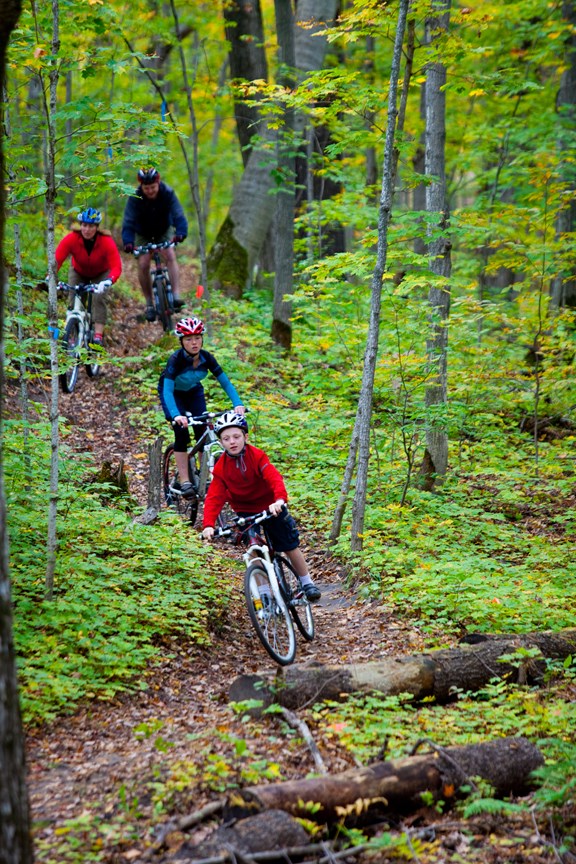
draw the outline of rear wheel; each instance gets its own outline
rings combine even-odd
[[[154,293],[156,298],[157,306],[156,312],[165,332],[170,332],[173,328],[173,310],[169,302],[168,295],[168,288],[166,280],[162,275],[155,279],[154,286]]]
[[[289,560],[281,555],[276,555],[274,561],[275,570],[280,585],[286,588],[286,601],[291,614],[298,629],[306,641],[313,641],[315,630],[312,609],[295,571]]]
[[[59,375],[60,384],[64,393],[71,393],[74,389],[78,380],[79,368],[78,364],[81,345],[80,342],[80,326],[79,321],[75,318],[71,318],[66,325],[61,342],[64,354],[63,362],[66,366],[66,370]]]
[[[296,651],[296,643],[294,629],[291,617],[284,603],[280,605],[274,597],[268,574],[260,562],[256,561],[246,569],[244,580],[244,592],[249,615],[253,626],[261,642],[271,657],[280,665],[288,665],[293,662]]]
[[[162,483],[163,487],[162,492],[166,505],[173,508],[187,521],[193,525],[197,517],[199,500],[197,494],[190,498],[184,498],[181,493],[181,484],[175,458],[174,446],[170,445],[166,449],[163,458]],[[193,483],[197,475],[194,464],[189,464],[190,478]]]

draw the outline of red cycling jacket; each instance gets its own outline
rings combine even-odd
[[[95,241],[89,255],[80,231],[72,231],[61,240],[56,249],[55,254],[58,270],[67,258],[71,256],[72,266],[82,279],[89,282],[106,271],[109,271],[109,277],[114,284],[122,274],[122,263],[118,249],[112,237],[97,231],[95,237]]]
[[[272,503],[280,498],[287,502],[287,492],[281,473],[272,465],[266,453],[247,443],[241,456],[230,456],[226,453],[220,457],[214,468],[213,478],[210,484],[204,505],[203,527],[214,527],[216,519],[225,503],[229,503],[232,509],[236,512],[255,514],[267,509]]]

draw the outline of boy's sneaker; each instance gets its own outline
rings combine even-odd
[[[308,601],[313,602],[319,600],[321,597],[321,592],[319,588],[313,583],[308,583],[302,587]]]
[[[180,488],[181,494],[184,498],[188,498],[193,497],[195,493],[195,487],[191,482],[187,481],[182,483]]]
[[[184,300],[180,298],[174,298],[173,301],[173,307],[175,311],[179,311],[180,310],[186,305]]]
[[[144,315],[147,322],[154,322],[156,318],[156,314],[154,306],[150,305],[146,305],[145,311]]]
[[[90,345],[93,346],[98,346],[102,347],[103,345],[103,335],[99,333],[94,333],[90,341]]]

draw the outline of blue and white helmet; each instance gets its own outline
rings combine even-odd
[[[94,208],[89,207],[78,214],[78,222],[85,224],[93,224],[98,225],[101,221],[102,217],[100,212]]]
[[[218,438],[225,429],[234,427],[239,428],[245,433],[248,434],[248,425],[246,419],[241,415],[233,411],[229,411],[222,415],[214,424],[214,431]]]

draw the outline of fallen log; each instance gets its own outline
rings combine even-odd
[[[440,704],[448,702],[458,693],[479,690],[495,678],[504,679],[512,683],[541,683],[546,669],[546,659],[564,659],[576,652],[576,630],[557,632],[547,632],[488,639],[477,644],[464,644],[456,648],[439,650],[419,655],[384,658],[377,662],[337,666],[320,664],[293,665],[274,672],[264,672],[254,675],[241,675],[233,681],[229,691],[230,701],[262,700],[262,708],[275,702],[291,710],[306,707],[320,701],[340,701],[350,693],[375,691],[387,695],[412,694],[417,701],[431,696]],[[539,657],[528,656],[517,662],[501,659],[521,649],[538,649]],[[253,714],[262,709],[254,708]]]
[[[220,855],[222,860],[244,860],[243,856],[251,856],[255,853],[281,850],[291,847],[304,847],[310,842],[307,834],[303,827],[282,809],[260,814],[252,815],[233,824],[224,824],[213,832],[199,844],[183,843],[178,850],[178,858],[190,860],[217,860]],[[235,857],[226,855],[232,851]]]
[[[395,812],[405,812],[423,806],[422,793],[431,794],[434,801],[443,800],[449,803],[462,794],[461,787],[473,784],[473,778],[479,777],[490,783],[496,796],[525,793],[530,786],[530,774],[544,762],[541,752],[524,737],[499,739],[475,745],[435,749],[431,753],[373,764],[334,775],[248,787],[231,794],[224,808],[224,818],[239,818],[269,810],[282,810],[295,817],[307,818],[318,823],[330,823],[340,820],[357,824],[368,818],[383,817]]]

